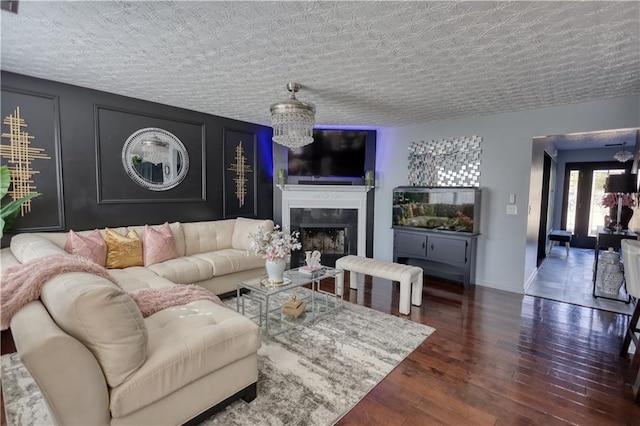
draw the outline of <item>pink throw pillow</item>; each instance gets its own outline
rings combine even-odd
[[[148,266],[154,264],[178,257],[175,241],[175,238],[168,223],[166,222],[155,229],[145,224],[145,227],[143,237],[143,252],[144,266]]]
[[[106,262],[107,250],[107,246],[105,240],[97,229],[84,236],[83,236],[70,229],[64,248],[68,253],[90,259],[97,264],[104,267]]]

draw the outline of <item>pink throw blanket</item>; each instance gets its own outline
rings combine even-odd
[[[0,280],[0,329],[4,330],[9,328],[11,318],[17,311],[30,302],[39,298],[43,286],[56,275],[71,272],[83,272],[101,276],[119,286],[116,280],[109,274],[107,269],[86,258],[76,256],[60,255],[56,254],[38,258],[24,264],[12,266],[3,270]],[[225,306],[217,296],[204,288],[196,285],[177,285],[172,287],[160,288],[151,288],[140,290],[130,295],[139,306],[144,317],[169,307],[183,305],[198,300],[209,300],[221,306]]]
[[[142,312],[143,317],[147,317],[163,309],[175,306],[183,305],[198,300],[208,300],[222,306],[226,307],[220,298],[205,288],[192,284],[187,285],[177,285],[169,287],[159,288],[150,288],[142,289],[130,294]]]
[[[0,329],[4,330],[9,328],[10,320],[17,311],[30,302],[39,298],[44,284],[57,275],[72,272],[84,272],[94,274],[109,280],[117,285],[116,281],[110,276],[105,268],[85,258],[59,254],[55,254],[35,259],[27,263],[6,268],[2,271],[0,289]]]

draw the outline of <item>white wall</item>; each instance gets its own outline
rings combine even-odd
[[[524,292],[524,282],[534,274],[536,269],[536,242],[527,241],[527,227],[530,177],[532,166],[532,138],[540,136],[634,127],[640,126],[640,94],[607,100],[496,115],[438,122],[406,127],[382,129],[378,131],[376,163],[378,185],[376,189],[375,208],[374,258],[392,260],[393,236],[391,225],[391,210],[392,188],[407,184],[408,146],[410,142],[426,140],[478,135],[483,138],[482,146],[480,183],[482,191],[481,223],[477,257],[476,284],[520,293]],[[506,215],[505,211],[510,193],[515,193],[518,212],[516,216]]]

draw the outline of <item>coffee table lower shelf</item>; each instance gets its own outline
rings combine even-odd
[[[342,307],[342,300],[337,300],[333,294],[322,292],[314,297],[315,301],[310,297],[299,298],[307,303],[304,312],[298,317],[287,316],[282,313],[282,306],[278,303],[276,307],[269,309],[265,316],[266,306],[266,300],[254,296],[251,292],[243,294],[240,308],[240,312],[258,324],[266,335],[273,336],[277,335],[293,327],[313,321]],[[259,313],[255,315],[247,315],[244,305],[246,300],[259,304]]]
[[[265,336],[275,336],[292,328],[302,324],[308,323],[337,310],[342,307],[342,297],[334,293],[324,291],[320,289],[320,281],[325,278],[330,278],[342,273],[342,270],[327,267],[323,267],[322,271],[313,275],[302,274],[296,269],[285,271],[285,277],[289,278],[286,285],[278,286],[264,285],[264,278],[246,281],[237,285],[237,310],[258,324]],[[307,304],[301,316],[295,317],[284,315],[282,311],[283,305],[293,293]],[[302,289],[307,284],[311,284],[311,289]]]

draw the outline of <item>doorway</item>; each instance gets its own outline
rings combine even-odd
[[[601,205],[601,200],[605,193],[604,188],[607,177],[614,174],[622,174],[631,170],[631,162],[626,168],[623,162],[590,162],[570,163],[566,164],[564,181],[561,228],[573,233],[570,246],[580,248],[594,248],[597,231],[597,227],[604,225],[604,217],[609,213],[607,208]]]
[[[597,309],[622,310],[630,306],[622,302],[592,297],[595,235],[598,226],[604,226],[604,216],[609,214],[608,209],[600,205],[604,191],[603,185],[608,175],[628,171],[637,172],[640,165],[640,128],[628,128],[559,135],[540,136],[533,139],[529,216],[527,222],[527,248],[526,267],[536,267],[530,281],[525,282],[525,294],[592,307]],[[562,246],[556,246],[543,257],[539,245],[549,247],[549,242],[544,229],[569,230],[573,233],[570,254]],[[632,161],[620,162],[618,154],[627,150],[637,157]],[[630,229],[640,230],[640,215],[636,212],[629,225]],[[549,160],[545,153],[551,157],[551,180],[545,171]],[[536,255],[543,262],[536,266]],[[543,192],[548,192],[548,198],[543,197]]]

